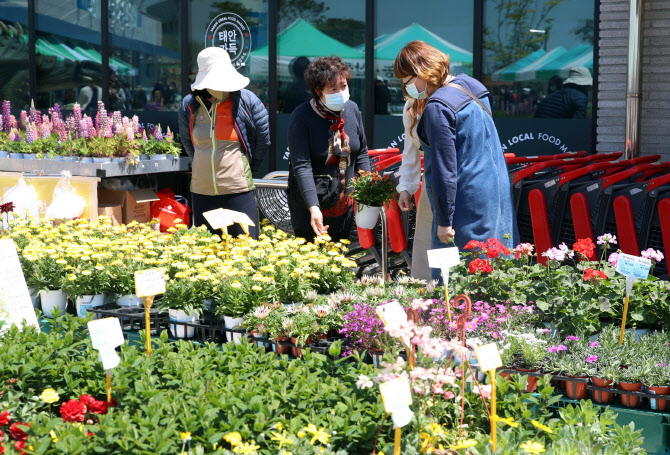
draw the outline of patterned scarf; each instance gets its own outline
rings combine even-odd
[[[344,127],[345,122],[342,116],[344,109],[338,113],[332,111],[326,107],[320,99],[315,99],[315,105],[318,112],[330,122],[331,135],[329,139],[329,146],[328,155],[325,163],[327,166],[338,164],[340,173],[340,196],[338,202],[331,208],[322,212],[324,217],[338,217],[346,214],[353,203],[351,198],[345,194],[346,187],[345,176],[346,169],[349,164],[351,150],[349,146],[349,140],[345,132]]]

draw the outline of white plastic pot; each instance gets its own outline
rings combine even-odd
[[[198,314],[195,312],[187,313],[181,310],[168,309],[169,321],[191,323],[198,320]],[[170,330],[174,338],[191,338],[194,336],[195,328],[178,324],[170,324]]]
[[[142,306],[142,299],[133,294],[121,296],[116,299],[116,305],[124,307],[133,307]]]
[[[46,317],[53,318],[53,312],[57,307],[62,314],[65,311],[67,302],[67,295],[61,290],[42,290],[39,292],[40,302],[41,300],[42,311]]]
[[[104,305],[105,301],[105,294],[99,294],[97,295],[88,295],[77,297],[75,303],[77,315],[78,317],[82,318],[86,317],[86,312],[92,308]]]
[[[232,329],[243,322],[243,318],[237,318],[229,316],[224,316],[224,327],[228,329]],[[236,345],[241,343],[242,334],[240,333],[232,332],[232,340],[229,339],[229,341],[233,341]],[[229,337],[228,332],[226,337]]]
[[[369,206],[362,204],[357,204],[357,211],[355,215],[356,225],[361,228],[366,229],[373,229],[376,225],[381,212],[381,207],[373,206]]]

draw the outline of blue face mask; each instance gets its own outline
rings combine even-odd
[[[420,92],[419,93],[415,84],[416,80],[410,84],[407,84],[405,87],[407,92],[409,96],[415,99],[425,99],[427,95],[426,90]]]
[[[324,94],[325,100],[325,106],[332,111],[341,111],[346,103],[350,97],[348,88],[343,91],[337,93],[331,94]]]

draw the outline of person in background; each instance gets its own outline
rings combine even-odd
[[[417,132],[417,126],[425,105],[425,100],[418,100],[408,96],[403,111],[404,139],[404,147],[401,165],[399,171],[399,183],[396,188],[399,194],[398,202],[402,211],[409,211],[412,206],[412,198],[420,188],[423,188],[418,202],[413,243],[411,277],[427,280],[432,278],[425,251],[431,248],[431,230],[433,218],[429,199],[425,190],[426,184],[422,177],[421,160],[423,154]]]
[[[270,144],[268,113],[260,99],[253,93],[244,89],[249,83],[249,79],[238,73],[232,64],[228,52],[218,47],[209,47],[200,52],[197,57],[198,73],[195,82],[191,85],[192,93],[184,97],[178,114],[180,135],[183,146],[192,161],[192,179],[191,184],[193,223],[197,227],[207,223],[202,213],[220,208],[246,213],[256,226],[250,227],[250,237],[258,238],[258,213],[254,190],[253,175],[258,172]],[[229,234],[234,236],[241,235],[243,231],[237,223],[228,229]]]
[[[164,111],[165,109],[164,105],[163,92],[158,89],[153,89],[150,101],[144,106],[144,111]]]
[[[453,241],[460,250],[471,240],[484,241],[495,237],[510,248],[516,245],[518,236],[513,209],[511,187],[499,138],[490,110],[489,92],[480,82],[464,74],[454,76],[449,73],[449,56],[422,41],[413,41],[404,46],[394,62],[394,74],[401,82],[407,96],[426,102],[417,130],[424,158],[426,188],[433,213],[431,248],[440,248]],[[433,277],[438,279],[441,271],[432,269]],[[511,243],[504,237],[510,235]]]
[[[554,75],[549,79],[547,89],[547,95],[548,95],[562,88],[563,83],[563,79],[559,76],[558,75]]]
[[[551,93],[540,102],[535,113],[535,118],[561,118],[582,119],[586,118],[587,107],[588,103],[588,93],[592,86],[593,82],[590,71],[585,67],[575,67],[570,69],[569,76],[563,83],[561,88]]]
[[[146,93],[141,85],[136,85],[132,100],[131,106],[133,110],[143,110],[145,106],[148,102],[148,99]]]
[[[292,225],[296,236],[312,241],[315,236],[327,234],[334,240],[349,239],[353,220],[353,202],[347,189],[350,180],[358,170],[370,171],[370,165],[361,114],[357,105],[349,99],[348,84],[351,76],[349,68],[338,56],[318,58],[311,62],[304,73],[305,82],[313,97],[299,106],[292,113],[288,128],[288,139],[290,154],[290,163],[288,184],[289,206]],[[317,193],[317,185],[320,189],[327,188],[327,193]],[[325,200],[329,201],[328,206],[322,206]]]
[[[375,115],[389,115],[389,104],[391,101],[391,94],[386,82],[383,77],[377,75],[375,82]]]
[[[301,56],[292,60],[290,64],[290,70],[294,80],[286,89],[283,99],[281,111],[285,113],[292,113],[294,109],[304,102],[309,100],[311,98],[309,90],[305,82],[304,73],[310,62],[307,57]]]

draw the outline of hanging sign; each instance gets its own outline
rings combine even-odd
[[[249,27],[242,17],[234,13],[222,13],[214,18],[210,23],[207,29],[205,43],[205,47],[220,47],[227,51],[231,59],[231,63],[237,68],[244,65],[250,54],[251,48],[251,33]]]

